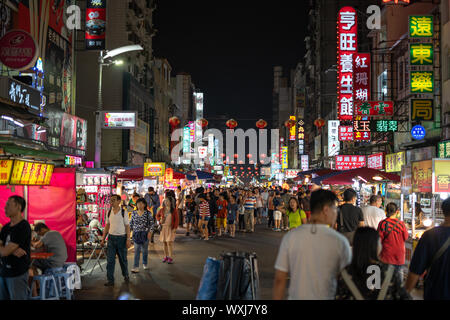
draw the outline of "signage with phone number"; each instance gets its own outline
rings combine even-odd
[[[34,186],[43,185],[49,185],[52,175],[54,169],[54,165],[50,164],[30,162],[19,160],[15,160],[11,176],[10,183],[12,185],[36,185]]]

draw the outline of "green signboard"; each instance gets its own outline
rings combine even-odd
[[[410,44],[410,59],[411,65],[433,65],[434,61],[434,49],[433,44],[429,43],[418,43],[416,44]]]
[[[438,152],[439,158],[450,158],[450,140],[448,141],[440,142],[438,145]]]
[[[409,17],[409,34],[410,38],[428,38],[433,37],[434,28],[433,23],[433,16],[429,15],[415,15]]]
[[[412,71],[410,74],[410,85],[411,93],[415,94],[428,93],[433,93],[434,91],[434,72],[432,71]]]

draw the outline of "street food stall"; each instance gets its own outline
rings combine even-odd
[[[68,254],[68,258],[67,262],[76,262],[76,228],[75,219],[76,215],[75,168],[55,168],[53,163],[41,161],[34,161],[17,158],[0,159],[0,207],[4,208],[9,197],[13,195],[18,195],[24,198],[27,204],[24,213],[25,218],[32,226],[37,222],[43,222],[52,230],[60,232],[65,241]],[[3,226],[10,221],[3,213],[0,217],[0,222]]]

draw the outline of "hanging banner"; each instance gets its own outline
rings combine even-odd
[[[394,154],[390,154],[386,155],[386,172],[390,173],[393,172],[401,172],[401,170],[402,166],[406,164],[406,153],[403,151]]]
[[[301,167],[302,171],[308,171],[309,169],[309,155],[302,155],[301,158]]]
[[[376,153],[378,154],[369,155],[367,158],[367,167],[373,169],[379,170],[383,170],[385,166],[385,154],[383,153]]]
[[[14,160],[14,163],[11,176],[10,183],[8,184],[15,185],[19,185],[40,186],[49,185],[51,180],[52,175],[54,168],[54,164],[48,164],[35,162],[31,162],[19,160]]]
[[[340,149],[339,134],[338,130],[340,122],[341,121],[335,120],[331,120],[329,121],[328,122],[328,156],[331,157],[339,154]]]
[[[296,126],[294,126],[296,125],[292,126],[289,130],[290,133],[289,138],[290,141],[295,141],[296,139]],[[290,120],[292,120],[296,122],[296,117],[294,116],[290,116]]]
[[[87,0],[86,15],[86,30],[85,34],[86,44],[86,50],[105,50],[106,26],[106,0]]]
[[[432,164],[432,160],[425,160],[427,161],[412,162],[412,192],[431,193],[432,191],[432,170],[433,165]]]
[[[288,147],[282,147],[282,163],[281,161],[282,166],[282,170],[284,170],[288,168]]]
[[[371,100],[370,82],[371,76],[370,70],[371,62],[371,58],[370,53],[355,53],[354,56],[354,101],[361,101],[363,102]]]
[[[408,166],[403,166],[401,172],[401,188],[402,194],[407,195],[411,194],[412,186],[412,169],[410,165]]]
[[[450,159],[433,159],[433,167],[432,190],[433,193],[450,193]]]
[[[338,93],[338,120],[352,120],[353,116],[353,101],[354,78],[353,76],[354,56],[357,52],[358,45],[357,40],[357,32],[358,30],[356,9],[350,7],[342,7],[339,12],[337,21],[338,35],[338,81],[337,85]]]

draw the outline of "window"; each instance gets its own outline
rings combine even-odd
[[[388,93],[387,80],[387,70],[384,70],[384,72],[378,76],[378,100],[384,100],[386,97]]]

